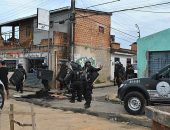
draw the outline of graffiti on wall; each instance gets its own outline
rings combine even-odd
[[[92,66],[96,67],[96,63],[95,59],[91,57],[92,58],[85,57],[81,57],[77,59],[76,62],[77,63],[81,65],[83,67],[85,62],[88,61],[90,61],[92,65]]]

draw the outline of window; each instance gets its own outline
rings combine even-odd
[[[115,57],[114,61],[117,62],[115,61],[120,61],[120,58],[116,57]]]
[[[9,71],[10,72],[14,72],[15,68],[16,70],[17,61],[15,60],[5,60],[6,65]]]
[[[99,31],[100,33],[104,33],[104,27],[100,26],[99,27]]]
[[[170,68],[169,68],[160,74],[160,78],[170,78]]]
[[[131,58],[127,58],[127,63],[130,63],[131,65]]]

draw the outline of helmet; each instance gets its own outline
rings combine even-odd
[[[85,63],[85,66],[87,66],[91,65],[91,63],[88,59]]]
[[[46,69],[48,67],[47,63],[42,63],[42,68]]]
[[[47,63],[42,63],[42,66],[47,66]]]
[[[115,64],[119,64],[121,62],[117,61],[116,60]]]
[[[23,66],[23,65],[19,63],[18,66],[18,68],[22,68]]]

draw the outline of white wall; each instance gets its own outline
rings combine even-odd
[[[122,63],[126,70],[127,61],[127,58],[131,59],[131,63],[132,63],[136,62],[134,60],[134,55],[130,54],[122,53],[118,53],[116,54],[111,54],[111,79],[109,80],[113,80],[114,78],[115,64],[115,58],[120,58],[120,62]]]

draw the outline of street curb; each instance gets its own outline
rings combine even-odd
[[[94,85],[94,89],[101,88],[105,88],[110,87],[115,85],[112,84],[108,84],[110,85],[105,85],[99,86],[95,85],[97,86]]]
[[[130,123],[128,124],[133,124],[137,125],[151,128],[152,124],[151,120],[149,118],[148,120],[142,119],[137,119],[133,116],[124,114],[113,113],[97,112],[91,111],[87,109],[82,108],[78,108],[62,107],[56,107],[56,106],[54,107],[52,106],[48,103],[46,101],[45,105],[44,102],[34,101],[29,99],[17,98],[13,98],[17,101],[20,101],[25,102],[32,103],[36,105],[42,106],[43,107],[47,107],[55,109],[59,109],[65,111],[71,111],[77,113],[81,113],[90,115],[99,117],[107,119],[111,121],[126,122]]]

